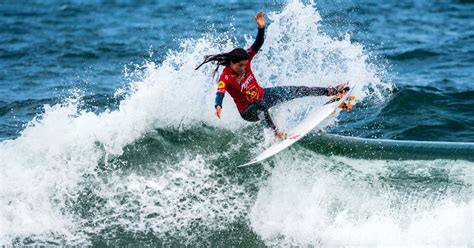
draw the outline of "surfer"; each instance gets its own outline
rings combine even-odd
[[[236,48],[227,53],[206,56],[204,61],[196,68],[197,71],[203,64],[214,61],[219,66],[225,66],[219,78],[215,100],[215,115],[220,119],[222,111],[222,104],[225,93],[229,92],[233,99],[242,118],[247,121],[254,122],[264,119],[267,127],[271,128],[274,132],[276,137],[280,139],[284,138],[288,135],[276,127],[269,113],[269,108],[284,102],[307,96],[333,96],[346,89],[347,83],[339,85],[335,87],[330,87],[285,86],[262,88],[258,83],[251,69],[251,61],[264,43],[265,20],[263,12],[259,11],[255,19],[258,27],[258,32],[255,41],[248,50],[241,48]]]

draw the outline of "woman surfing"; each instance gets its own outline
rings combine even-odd
[[[228,92],[232,97],[242,118],[247,121],[254,122],[264,119],[266,126],[272,129],[278,139],[284,139],[287,135],[285,132],[278,129],[271,118],[269,108],[284,102],[303,97],[310,96],[331,96],[336,95],[340,92],[347,90],[348,83],[342,84],[335,87],[330,86],[326,88],[322,87],[292,86],[283,86],[263,88],[259,85],[251,69],[251,61],[264,43],[265,20],[263,12],[259,11],[255,19],[258,27],[258,31],[256,39],[249,49],[236,48],[227,53],[206,56],[204,61],[196,68],[197,71],[203,64],[214,61],[219,65],[225,66],[219,78],[215,100],[215,115],[220,119],[222,111],[222,104],[225,93]]]

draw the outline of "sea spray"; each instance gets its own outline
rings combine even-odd
[[[465,174],[473,164],[469,162],[442,160],[430,161],[373,161],[321,156],[300,148],[298,152],[285,154],[276,159],[272,173],[258,193],[249,217],[253,230],[269,244],[279,246],[303,246],[312,245],[323,246],[368,245],[372,246],[399,245],[463,245],[471,243],[472,199],[472,186],[473,174]]]
[[[381,99],[386,96],[378,89],[389,88],[393,87],[384,70],[371,61],[369,54],[361,44],[352,41],[348,33],[341,39],[331,37],[320,30],[321,17],[312,4],[305,5],[299,1],[290,1],[281,12],[273,12],[268,15],[271,23],[267,29],[267,35],[262,50],[252,63],[256,76],[264,87],[287,85],[299,85],[324,87],[337,85],[349,81],[355,86],[354,94],[360,102],[368,95],[367,88],[371,86],[374,90],[370,92],[371,96]],[[283,104],[277,108],[273,112],[279,125],[287,129],[297,124],[313,110],[328,100],[324,97],[309,97],[294,101],[290,104]],[[326,126],[334,123],[334,118],[326,122]],[[248,45],[253,40],[248,39]]]
[[[247,218],[248,209],[255,209],[253,199],[266,193],[265,187],[255,196],[259,182],[250,192],[246,186],[256,178],[241,171],[232,171],[235,181],[221,171],[230,170],[225,165],[233,164],[232,158],[254,148],[262,135],[251,136],[264,128],[258,123],[246,123],[240,117],[230,96],[225,96],[222,119],[216,119],[212,113],[216,86],[209,81],[213,66],[208,64],[198,71],[193,70],[202,60],[204,55],[228,51],[241,44],[227,38],[242,34],[228,34],[218,38],[212,35],[204,35],[200,38],[182,40],[178,50],[168,52],[162,62],[144,62],[141,77],[130,84],[130,90],[115,110],[107,110],[98,114],[84,110],[74,101],[46,107],[44,113],[30,123],[16,140],[5,141],[0,144],[2,212],[0,218],[0,244],[92,244],[91,240],[100,236],[118,238],[124,233],[138,237],[150,235],[162,241],[172,242],[172,237],[191,243]],[[265,44],[251,65],[262,87],[286,85],[329,86],[349,80],[357,84],[356,94],[361,102],[367,94],[365,88],[369,85],[389,85],[378,76],[384,73],[370,62],[361,44],[353,43],[348,35],[341,39],[335,39],[318,30],[321,18],[313,6],[292,1],[280,12],[270,13]],[[217,149],[209,153],[189,156],[183,150],[199,151],[195,145],[210,146],[197,139],[187,143],[177,153],[182,157],[162,163],[152,163],[137,166],[135,170],[122,171],[120,164],[129,164],[127,160],[118,159],[130,145],[147,138],[158,129],[174,133],[175,130],[194,132],[198,128],[209,128],[220,135],[223,130],[243,139],[230,139],[230,152]],[[322,97],[302,99],[284,104],[272,111],[279,126],[285,129],[291,127],[328,98]],[[254,232],[266,242],[273,243],[272,233],[268,236],[266,231],[256,224],[259,214],[253,210],[250,222]],[[155,166],[163,169],[147,175],[140,171],[140,167]],[[309,157],[322,163],[338,163],[314,154]],[[282,232],[277,225],[275,233],[285,239],[294,239],[290,233]],[[283,165],[300,164],[308,156],[303,156]],[[315,243],[303,235],[302,240],[296,239],[298,244]],[[243,46],[248,47],[253,40],[250,35]],[[164,134],[163,142],[174,143],[175,139],[166,139]],[[143,156],[155,156],[144,151]],[[244,34],[254,34],[255,29]],[[264,204],[257,198],[257,205]]]

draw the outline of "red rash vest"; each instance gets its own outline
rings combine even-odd
[[[253,48],[247,50],[249,56],[245,71],[238,75],[231,70],[229,66],[226,66],[221,75],[219,79],[217,90],[217,94],[221,94],[224,95],[226,91],[231,95],[236,105],[239,112],[243,112],[247,107],[256,101],[263,99],[264,95],[264,91],[262,87],[258,84],[256,79],[251,69],[251,62],[256,53]]]

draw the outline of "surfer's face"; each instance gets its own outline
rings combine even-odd
[[[231,62],[230,63],[230,67],[235,73],[240,74],[244,71],[248,62],[248,60],[243,60],[235,63]]]

